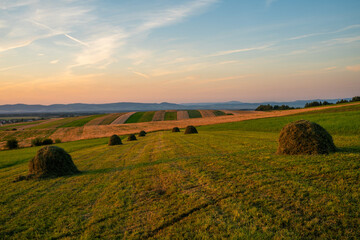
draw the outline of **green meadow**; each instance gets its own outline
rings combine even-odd
[[[122,136],[123,145],[108,147],[108,138],[95,139],[56,144],[70,153],[81,174],[50,179],[13,182],[16,177],[27,173],[29,161],[40,147],[0,151],[0,239],[7,239],[275,239],[357,239],[360,235],[360,111],[358,107],[345,106],[334,111],[326,109],[316,112],[296,115],[198,127],[199,134],[185,135],[183,128],[179,134],[168,131],[158,131],[132,142],[126,141],[126,136]],[[285,124],[300,119],[306,119],[320,124],[332,134],[338,152],[329,155],[307,156],[276,155],[278,133]]]

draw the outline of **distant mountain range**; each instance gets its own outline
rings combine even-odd
[[[189,110],[193,109],[232,110],[253,110],[261,104],[280,105],[288,105],[291,107],[304,107],[305,103],[315,101],[326,101],[333,103],[341,99],[316,99],[314,100],[300,100],[289,102],[273,102],[251,103],[246,103],[237,101],[204,103],[193,103],[179,104],[163,102],[164,103],[143,103],[125,102],[102,104],[85,104],[81,103],[67,104],[39,105],[16,104],[12,105],[0,105],[0,114],[14,113],[107,113],[116,112],[139,111],[166,110]]]

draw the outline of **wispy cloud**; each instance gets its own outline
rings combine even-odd
[[[360,24],[356,24],[354,25],[346,26],[346,27],[333,31],[324,32],[314,33],[306,34],[293,37],[286,39],[289,40],[297,40],[311,37],[324,35],[333,34],[339,33],[354,29],[359,28],[360,28]]]
[[[356,72],[360,72],[360,64],[358,65],[348,66],[345,68],[349,71]]]
[[[274,2],[279,1],[277,0],[266,0],[266,5],[267,7],[271,6]]]
[[[220,56],[233,54],[238,53],[253,51],[259,50],[263,50],[267,49],[273,45],[274,44],[269,44],[265,45],[256,47],[246,48],[238,49],[223,51],[221,51],[207,56],[210,57],[215,57]]]
[[[140,72],[132,71],[132,73],[133,73],[144,78],[148,79],[151,77],[148,75]]]
[[[181,21],[187,17],[191,15],[195,14],[199,11],[203,11],[204,8],[209,6],[215,3],[219,0],[196,0],[184,5],[178,6],[157,11],[145,17],[145,21],[141,25],[137,27],[134,33],[138,33],[152,30],[153,29],[173,24]]]

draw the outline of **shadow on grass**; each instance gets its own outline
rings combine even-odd
[[[338,152],[345,153],[360,153],[360,147],[340,147],[342,148],[338,148]]]

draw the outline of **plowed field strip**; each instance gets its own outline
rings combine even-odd
[[[215,117],[215,115],[212,110],[199,110],[203,118],[206,117]]]
[[[124,113],[126,114],[122,115],[112,122],[110,125],[119,124],[124,124],[130,116],[134,114],[136,112],[127,112],[129,113]]]
[[[165,113],[167,113],[163,110],[161,111],[156,111],[153,117],[152,121],[163,121],[165,117]]]
[[[189,119],[189,116],[188,111],[178,111],[177,114],[177,118],[178,120]]]

